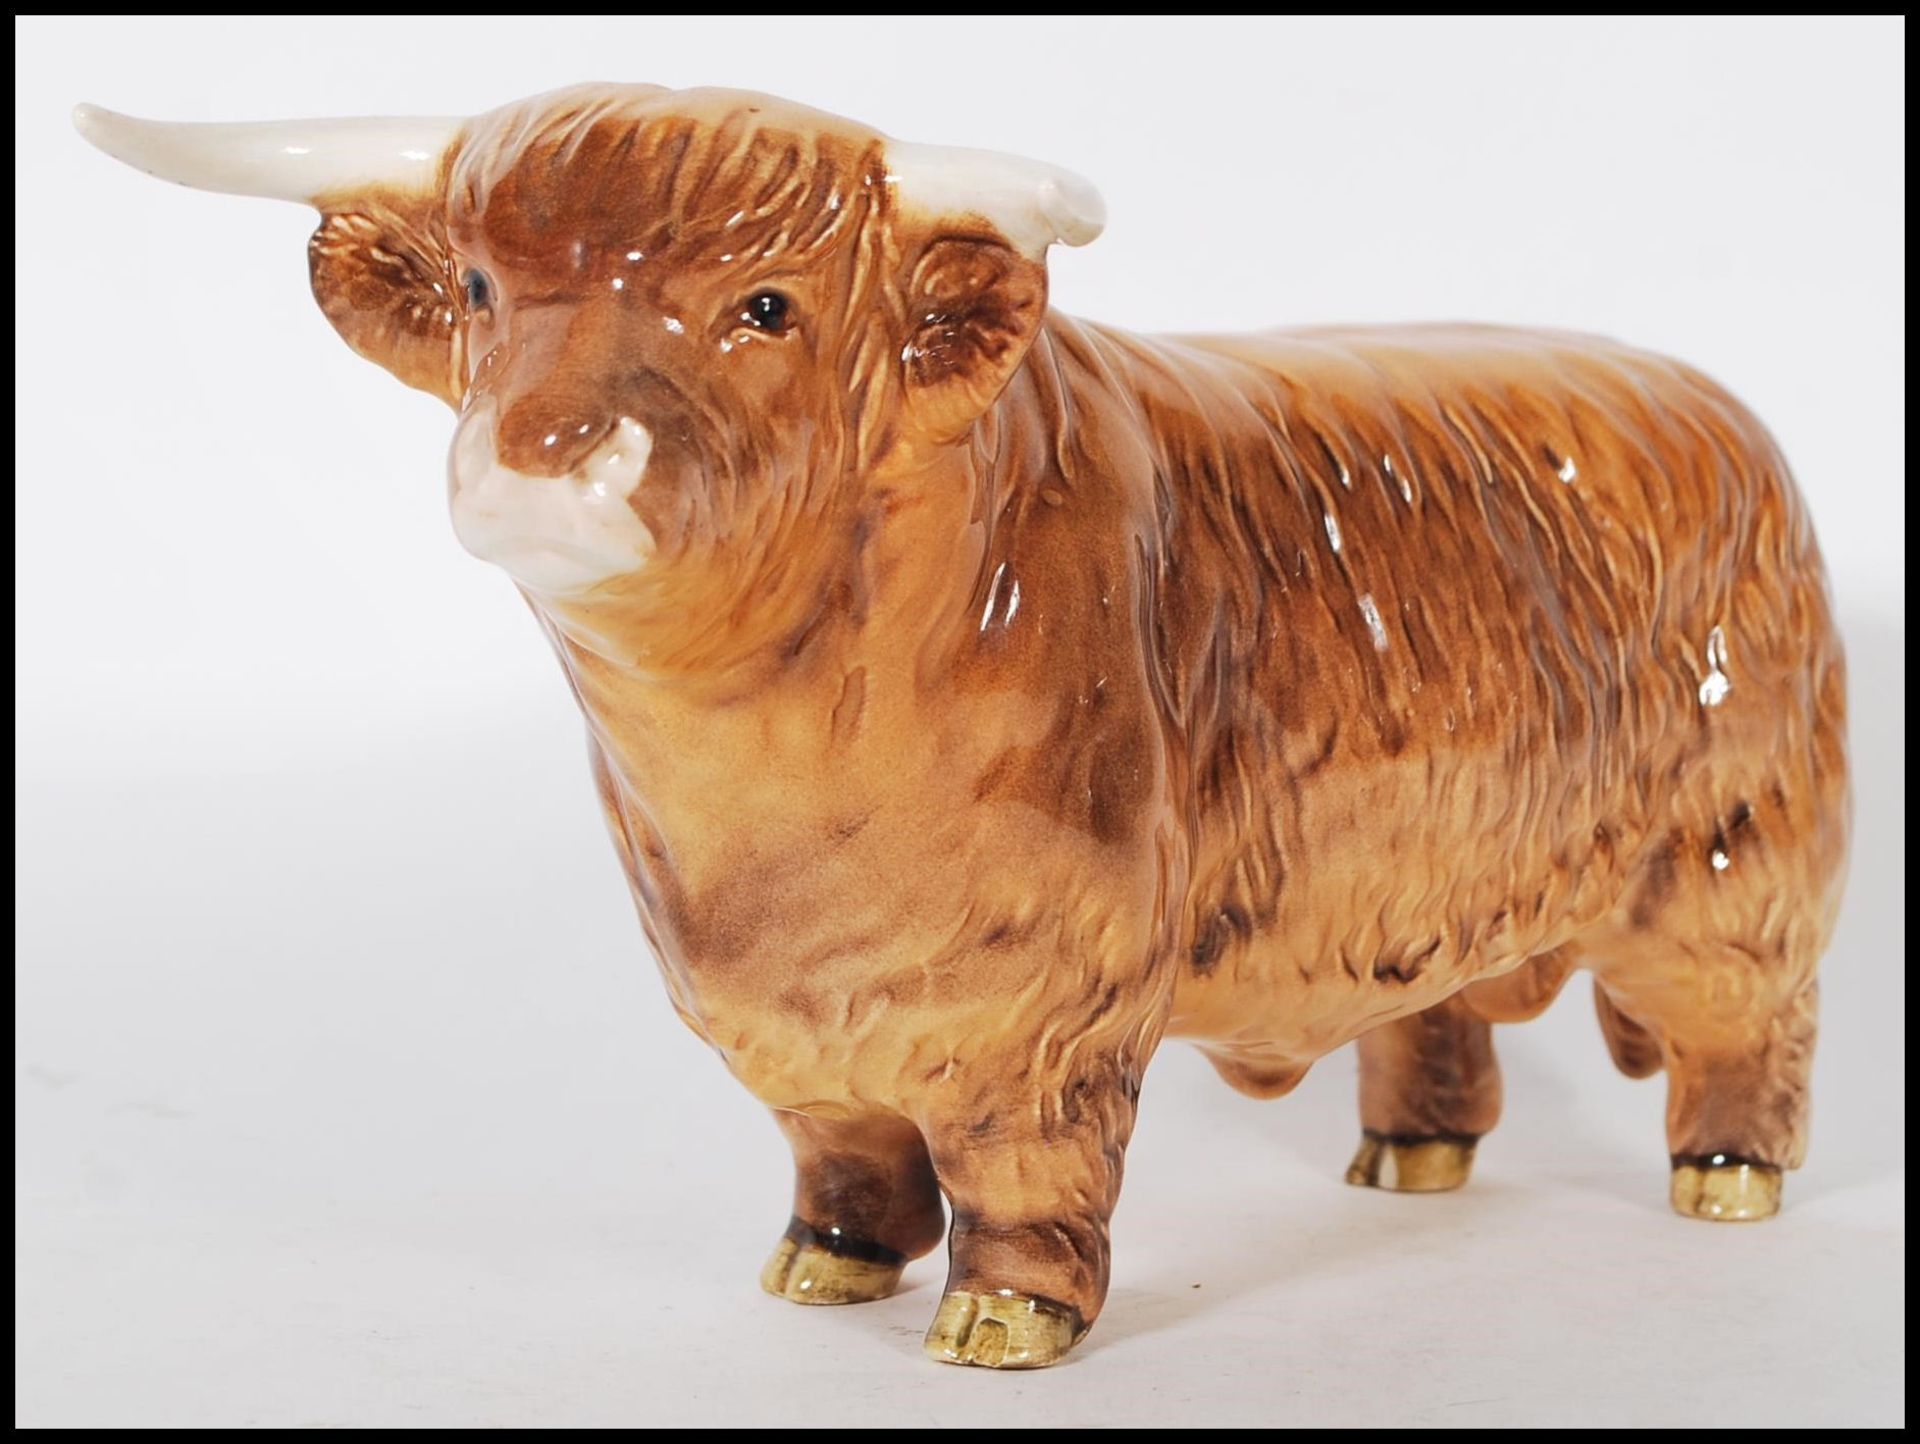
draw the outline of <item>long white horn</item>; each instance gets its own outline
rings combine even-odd
[[[177,123],[143,120],[82,103],[74,109],[73,120],[81,135],[102,151],[155,177],[206,190],[319,204],[326,197],[369,188],[424,190],[435,182],[443,155],[466,122],[450,118],[364,118],[253,123]]]
[[[1072,246],[1084,245],[1099,236],[1105,224],[1105,205],[1097,189],[1083,177],[1054,166],[989,151],[889,142],[886,149],[889,182],[901,202],[916,210],[955,218],[971,215],[986,219],[1023,253],[1036,260],[1056,241]]]

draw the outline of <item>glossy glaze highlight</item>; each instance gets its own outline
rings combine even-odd
[[[1575,969],[1590,970],[1606,1046],[1630,1076],[1666,1071],[1673,1205],[1705,1219],[1763,1217],[1804,1152],[1818,963],[1837,910],[1849,830],[1842,657],[1810,523],[1772,439],[1736,400],[1688,366],[1592,336],[1457,325],[1143,338],[1048,309],[1046,247],[1094,239],[1105,211],[1086,181],[1036,162],[903,145],[857,124],[747,92],[593,86],[543,96],[469,121],[162,128],[86,111],[81,128],[116,156],[183,183],[311,199],[323,213],[310,253],[315,296],[349,345],[460,412],[449,482],[461,540],[520,583],[585,713],[599,798],[676,1010],[774,1112],[797,1161],[793,1217],[761,1281],[796,1302],[859,1302],[891,1291],[905,1262],[949,1240],[950,1274],[927,1345],[936,1359],[1011,1369],[1055,1362],[1094,1324],[1110,1278],[1108,1228],[1145,1068],[1164,1037],[1192,1039],[1242,1092],[1278,1097],[1331,1048],[1359,1039],[1363,1138],[1349,1181],[1418,1192],[1460,1186],[1503,1101],[1491,1028],[1544,1010]],[[296,147],[330,162],[271,163]]]

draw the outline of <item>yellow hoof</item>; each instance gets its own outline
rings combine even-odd
[[[900,1281],[905,1264],[872,1261],[833,1253],[818,1245],[783,1238],[761,1273],[761,1286],[769,1293],[801,1304],[832,1305],[874,1301],[891,1295]]]
[[[1468,1181],[1474,1155],[1475,1141],[1462,1138],[1403,1139],[1397,1141],[1368,1132],[1365,1136],[1345,1176],[1349,1185],[1408,1192],[1434,1192],[1457,1189]]]
[[[1671,1180],[1671,1203],[1681,1215],[1713,1221],[1757,1221],[1775,1216],[1781,1207],[1782,1171],[1774,1166],[1735,1160],[1721,1154],[1710,1158],[1674,1163]]]
[[[1021,1369],[1045,1367],[1060,1360],[1086,1332],[1075,1309],[1054,1302],[1002,1294],[980,1294],[956,1291],[945,1294],[925,1341],[926,1354],[937,1361],[994,1368]]]

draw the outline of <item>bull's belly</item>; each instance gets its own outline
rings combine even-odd
[[[1255,1065],[1286,1063],[1305,1065],[1380,1025],[1434,1006],[1468,985],[1505,975],[1561,943],[1576,930],[1564,926],[1471,956],[1432,962],[1411,980],[1376,975],[1370,966],[1353,966],[1349,956],[1327,968],[1324,958],[1303,959],[1278,938],[1254,941],[1244,966],[1227,979],[1180,987],[1167,1035],[1201,1043],[1218,1058],[1240,1057]]]
[[[1608,808],[1561,829],[1435,837],[1424,819],[1412,813],[1402,833],[1347,841],[1325,838],[1320,854],[1284,881],[1269,908],[1239,909],[1251,918],[1243,934],[1230,935],[1208,967],[1196,966],[1207,950],[1197,948],[1175,987],[1167,1036],[1199,1040],[1218,1056],[1240,1055],[1305,1064],[1385,1022],[1430,1008],[1470,984],[1498,977],[1573,941],[1620,905],[1645,828],[1621,822],[1621,810]],[[1202,934],[1215,903],[1199,903]]]

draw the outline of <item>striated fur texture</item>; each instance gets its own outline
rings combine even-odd
[[[629,572],[571,589],[525,587],[587,718],[598,792],[676,1010],[775,1113],[797,1159],[794,1214],[763,1281],[800,1302],[876,1298],[948,1229],[951,1273],[928,1346],[937,1358],[1014,1368],[1052,1362],[1087,1331],[1106,1296],[1109,1223],[1144,1070],[1164,1036],[1194,1039],[1236,1088],[1280,1095],[1329,1049],[1360,1040],[1363,1143],[1354,1182],[1419,1189],[1458,1185],[1502,1101],[1490,1025],[1537,1015],[1578,967],[1592,970],[1607,1044],[1627,1073],[1667,1072],[1676,1204],[1703,1217],[1758,1217],[1804,1151],[1817,963],[1837,910],[1848,832],[1843,665],[1815,541],[1782,459],[1759,423],[1715,384],[1683,365],[1596,338],[1457,325],[1144,339],[1048,311],[1045,267],[995,222],[996,207],[1045,218],[1062,193],[1008,198],[1022,177],[1059,174],[972,157],[943,174],[939,210],[904,191],[878,132],[760,95],[588,86],[481,116],[447,152],[432,190],[326,196],[313,254],[315,295],[352,346],[464,412],[455,469],[477,454],[495,487],[593,486],[590,458],[644,436],[630,504],[651,543]],[[998,177],[975,209],[952,209],[956,176]],[[549,516],[532,491],[500,515]],[[772,292],[780,325],[752,320]]]
[[[1693,371],[1604,342],[1466,327],[1152,343],[1055,317],[966,450],[889,499],[853,573],[864,612],[832,615],[749,699],[668,703],[573,651],[567,655],[617,758],[610,805],[628,837],[641,900],[690,1018],[769,1103],[825,1117],[897,1112],[921,1125],[950,1194],[974,1187],[1003,1209],[1105,1218],[1144,1063],[1163,1032],[1199,1039],[1231,1083],[1260,1095],[1286,1091],[1323,1052],[1364,1033],[1363,1121],[1382,1137],[1478,1136],[1494,1124],[1500,1097],[1485,1021],[1543,1008],[1575,962],[1598,972],[1609,1012],[1656,1042],[1675,1076],[1670,1151],[1794,1165],[1802,1154],[1815,966],[1836,910],[1847,835],[1842,664],[1809,527],[1775,449],[1745,411]],[[1052,1294],[1084,1301],[1105,1275],[1103,1229],[1051,1249]],[[1068,1177],[1031,1178],[1038,1156]]]

